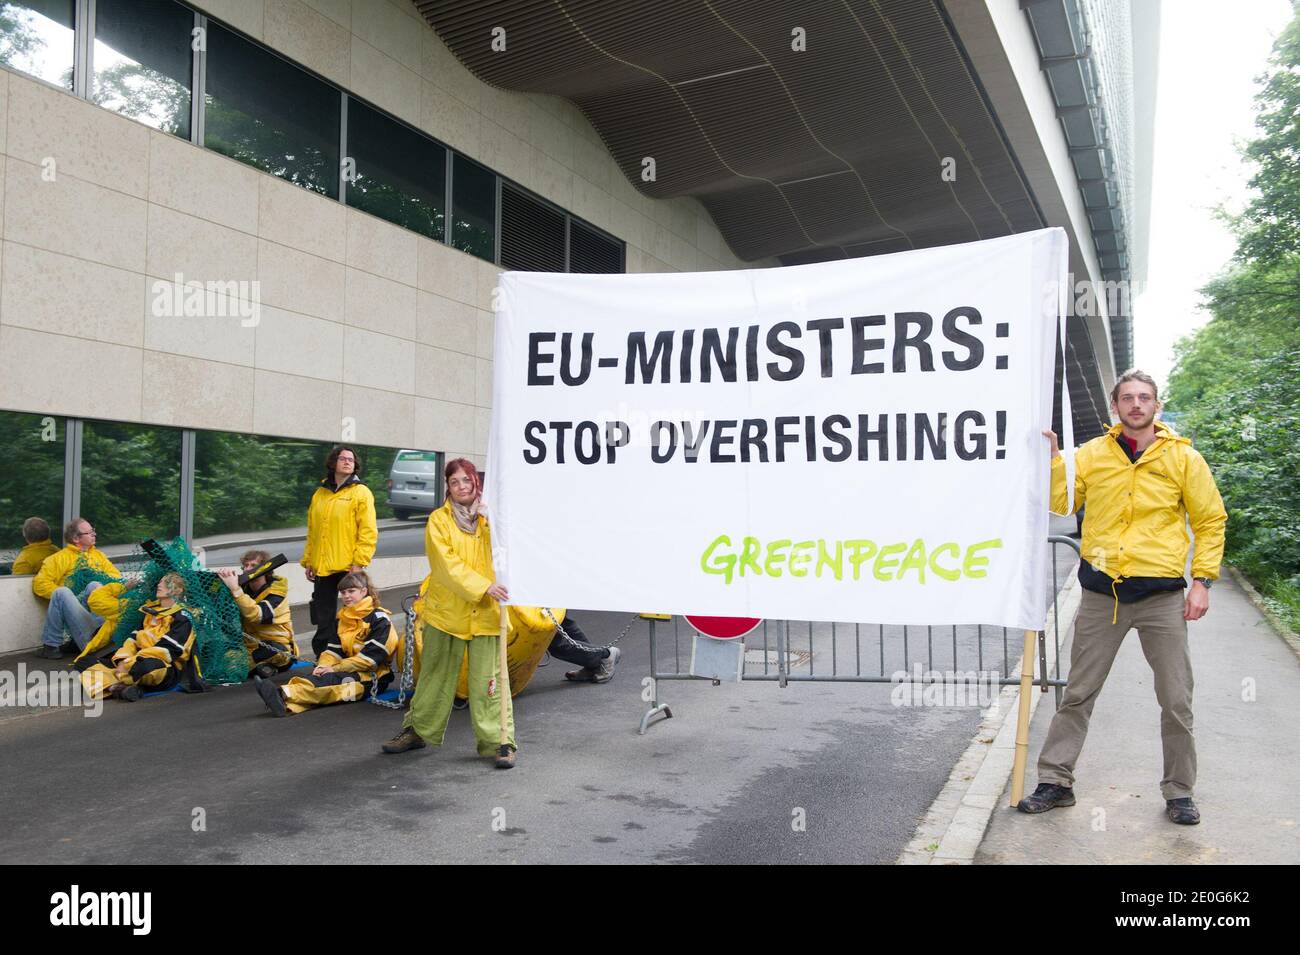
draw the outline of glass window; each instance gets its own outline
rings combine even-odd
[[[193,12],[170,0],[98,0],[95,17],[94,74],[92,101],[101,106],[182,138],[190,138]]]
[[[26,545],[22,527],[29,518],[38,518],[48,525],[52,545],[62,547],[63,500],[66,423],[63,419],[47,416],[0,411],[0,430],[12,479],[0,483],[0,576],[12,573],[15,559]],[[24,559],[34,556],[39,560],[39,552],[31,551]]]
[[[67,89],[72,89],[74,54],[74,0],[26,0],[26,2],[0,2],[0,63]]]
[[[354,162],[346,192],[347,204],[438,241],[444,240],[446,152],[444,147],[397,121],[355,100],[349,99],[347,119],[347,158]]]
[[[236,566],[245,550],[256,548],[282,554],[295,564],[303,555],[307,507],[324,474],[324,461],[333,445],[325,442],[201,430],[196,434],[194,544],[204,548],[207,567]],[[424,517],[443,503],[437,453],[353,444],[359,458],[360,476],[374,494],[380,535],[375,557],[414,556],[424,554]]]
[[[204,131],[205,146],[294,183],[333,198],[338,198],[340,109],[340,91],[268,51],[215,24],[208,23]]]
[[[496,197],[496,175],[490,170],[456,153],[453,168],[453,211],[451,245],[456,248],[491,262],[495,261]]]
[[[113,557],[130,553],[132,546],[149,537],[168,541],[179,532],[179,503],[181,430],[170,428],[95,421],[86,421],[83,431],[80,513],[94,525],[98,535],[97,546],[107,549]]]

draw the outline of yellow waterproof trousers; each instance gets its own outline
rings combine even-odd
[[[301,713],[318,706],[363,700],[370,691],[371,674],[366,673],[331,673],[322,677],[306,676],[296,676],[281,686],[288,712],[292,714]]]

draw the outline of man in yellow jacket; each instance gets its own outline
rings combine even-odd
[[[1111,408],[1119,423],[1077,450],[1074,507],[1085,506],[1079,574],[1083,595],[1075,626],[1068,684],[1038,760],[1038,788],[1017,807],[1030,814],[1073,804],[1074,767],[1085,740],[1090,715],[1124,636],[1135,628],[1152,671],[1160,709],[1164,767],[1161,789],[1169,819],[1178,824],[1197,824],[1201,818],[1192,798],[1197,768],[1192,728],[1193,676],[1187,636],[1187,622],[1200,619],[1208,611],[1210,587],[1220,572],[1227,516],[1210,469],[1189,441],[1154,419],[1161,406],[1153,378],[1132,369],[1121,376],[1111,393]],[[1053,432],[1044,432],[1052,444],[1051,491],[1053,512],[1067,513],[1066,471]],[[1190,588],[1184,597],[1189,524],[1195,539]]]
[[[120,573],[103,552],[95,548],[96,534],[92,524],[78,516],[67,524],[64,531],[66,546],[44,560],[39,571],[33,579],[32,588],[35,595],[50,601],[38,656],[51,659],[61,659],[65,650],[63,635],[65,628],[78,652],[104,623],[105,618],[91,611],[86,602],[90,593],[100,585],[92,581],[79,595],[63,585],[82,557],[95,569],[114,577],[121,577]]]
[[[10,572],[13,576],[37,574],[45,559],[58,552],[58,548],[50,541],[50,528],[46,521],[38,517],[32,517],[24,521],[22,528],[25,545],[15,559]]]

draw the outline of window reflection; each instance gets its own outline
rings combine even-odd
[[[15,559],[22,555],[27,543],[23,533],[24,521],[36,517],[48,525],[52,545],[62,547],[62,524],[66,423],[63,419],[47,416],[0,411],[0,433],[3,437],[5,456],[11,479],[0,483],[0,574],[11,574]],[[30,549],[27,556],[35,555],[36,549]]]
[[[0,2],[0,64],[16,69],[67,89],[72,89],[74,53],[74,0],[27,0],[27,2]]]
[[[165,132],[188,139],[190,133],[193,13],[171,0],[97,0],[95,25],[93,102]]]
[[[496,205],[496,178],[495,173],[457,153],[454,160],[453,175],[453,213],[451,243],[453,247],[491,262],[495,261]]]
[[[355,164],[346,192],[347,204],[439,241],[444,239],[446,148],[364,104],[349,99],[347,124],[347,155]]]
[[[170,539],[179,532],[180,454],[181,430],[170,428],[87,420],[83,433],[80,513],[93,523],[98,533],[98,546],[115,545],[133,545],[147,538]]]

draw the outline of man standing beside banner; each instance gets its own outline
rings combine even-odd
[[[1068,685],[1039,757],[1037,790],[1017,804],[1021,812],[1034,813],[1075,804],[1073,770],[1085,739],[1091,712],[1127,631],[1137,628],[1143,651],[1152,668],[1161,715],[1164,772],[1161,787],[1171,822],[1187,825],[1199,823],[1200,815],[1192,799],[1197,767],[1192,728],[1193,676],[1187,638],[1187,621],[1200,619],[1208,611],[1210,585],[1219,574],[1227,515],[1209,467],[1189,441],[1155,418],[1161,406],[1155,381],[1139,370],[1124,372],[1111,392],[1112,412],[1121,422],[1078,449],[1073,503],[1076,508],[1085,505],[1079,578],[1084,592],[1076,621]],[[1069,513],[1065,469],[1054,432],[1046,432],[1051,444],[1052,510]],[[1190,592],[1183,596],[1188,543],[1186,528],[1189,518],[1195,541]]]

